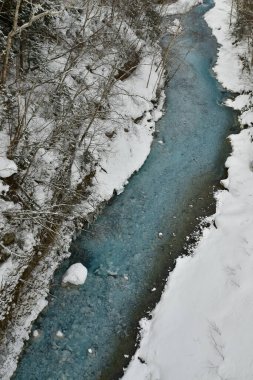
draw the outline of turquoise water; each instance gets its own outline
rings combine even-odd
[[[114,198],[108,205],[92,227],[81,235],[73,244],[71,258],[63,263],[55,275],[50,291],[52,295],[49,305],[41,314],[35,323],[33,329],[39,329],[41,333],[39,338],[31,338],[25,348],[13,379],[39,380],[72,379],[92,380],[97,379],[117,379],[128,360],[123,354],[133,354],[138,322],[148,309],[152,308],[161,293],[163,281],[169,269],[173,267],[176,258],[183,250],[186,235],[192,232],[196,223],[196,217],[213,211],[213,188],[223,176],[224,161],[230,150],[225,138],[236,128],[235,114],[229,109],[221,105],[226,94],[212,75],[211,68],[216,56],[217,45],[201,15],[210,8],[211,1],[205,1],[204,4],[194,9],[183,19],[185,32],[176,45],[169,71],[170,75],[175,72],[166,89],[167,102],[165,115],[158,123],[159,136],[154,141],[151,153],[140,172],[134,175],[123,194]],[[64,288],[60,286],[61,278],[67,267],[74,262],[82,262],[88,269],[89,274],[85,285],[77,288]],[[56,338],[55,333],[60,329],[64,334],[64,338]],[[163,232],[163,237],[159,239],[158,232]],[[157,291],[150,291],[155,286]],[[87,352],[90,347],[93,353]],[[165,143],[160,145],[159,139]]]

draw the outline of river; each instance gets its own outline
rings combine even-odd
[[[55,274],[50,291],[49,304],[34,323],[33,330],[39,330],[40,337],[31,337],[25,346],[13,379],[20,380],[53,380],[60,379],[107,380],[118,379],[134,351],[139,319],[151,310],[160,297],[168,271],[173,269],[176,257],[187,251],[185,244],[190,234],[195,230],[200,218],[213,212],[215,205],[213,193],[221,178],[225,176],[224,164],[230,150],[226,137],[237,130],[236,115],[232,110],[222,105],[224,98],[228,96],[213,76],[211,69],[216,60],[217,44],[202,16],[210,8],[212,1],[206,0],[204,4],[195,8],[182,18],[184,32],[174,48],[169,70],[173,75],[166,88],[166,107],[164,116],[157,124],[158,135],[153,142],[151,153],[141,170],[131,178],[124,192],[111,200],[97,220],[88,231],[84,231],[72,245],[72,256],[62,264]],[[76,262],[82,262],[88,269],[88,279],[82,287],[61,288],[61,278],[68,266]],[[61,338],[55,335],[59,329],[65,335]]]

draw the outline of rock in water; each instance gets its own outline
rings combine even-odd
[[[56,333],[56,337],[61,338],[65,337],[64,336],[64,335],[61,330],[58,330]]]
[[[35,338],[39,337],[40,334],[38,330],[34,330],[33,333],[33,337]]]
[[[62,284],[67,284],[80,285],[84,284],[85,281],[88,273],[86,267],[84,266],[80,263],[76,263],[76,264],[71,265],[64,275],[62,280]]]

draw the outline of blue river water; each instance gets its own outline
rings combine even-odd
[[[57,270],[51,286],[49,304],[34,323],[33,330],[39,329],[40,337],[31,337],[25,347],[13,380],[58,380],[71,379],[75,380],[118,379],[122,373],[122,369],[129,360],[125,355],[130,355],[134,352],[138,321],[159,299],[166,276],[175,263],[176,257],[184,251],[185,238],[196,226],[196,217],[212,212],[214,207],[213,188],[224,174],[224,163],[230,148],[225,138],[237,128],[235,112],[222,105],[226,93],[213,77],[211,68],[216,58],[217,44],[202,16],[210,7],[212,2],[207,0],[183,17],[184,32],[175,46],[169,66],[170,79],[166,91],[167,98],[165,115],[157,124],[158,136],[154,141],[150,155],[141,170],[132,177],[124,192],[111,200],[91,228],[83,233],[72,245],[72,256]],[[81,261],[88,269],[88,277],[84,286],[64,288],[60,285],[62,276],[69,265]],[[59,329],[65,336],[60,338],[55,335]],[[163,233],[163,238],[158,236],[159,231]]]

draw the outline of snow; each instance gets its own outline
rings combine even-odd
[[[200,0],[179,0],[169,5],[163,5],[161,6],[161,10],[163,15],[169,15],[180,14],[185,13],[191,9],[192,7],[202,3],[204,1]]]
[[[9,146],[9,138],[7,134],[1,130],[0,135],[0,177],[2,178],[6,178],[17,172],[17,167],[14,161],[9,159],[6,157],[8,148]],[[0,182],[0,191],[5,190],[2,186],[3,186]]]
[[[85,283],[87,276],[88,273],[86,267],[84,266],[80,263],[76,263],[72,265],[71,265],[64,275],[62,280],[62,284],[82,285],[83,284]]]
[[[119,97],[118,93],[113,100],[113,107],[117,110],[117,114],[125,115],[126,120],[125,125],[128,131],[127,133],[123,127],[116,129],[116,135],[110,143],[108,149],[101,157],[100,164],[96,174],[96,181],[93,191],[97,193],[97,197],[105,200],[110,199],[115,189],[118,194],[122,192],[129,178],[133,172],[138,171],[145,161],[150,152],[151,144],[153,140],[153,133],[155,129],[155,123],[162,115],[162,108],[164,101],[164,94],[161,94],[157,108],[155,110],[151,100],[155,98],[156,90],[160,83],[162,74],[161,70],[156,71],[157,65],[151,66],[152,60],[152,55],[148,54],[142,61],[135,72],[126,80],[119,85],[121,94]],[[132,120],[143,116],[142,120],[137,123]]]
[[[0,177],[5,178],[6,178],[17,172],[17,167],[14,161],[8,159],[4,157],[0,157]]]
[[[229,106],[237,110],[241,111],[239,118],[241,125],[252,125],[253,123],[252,108],[252,96],[249,94],[243,94],[238,96],[233,100],[230,99],[225,103]]]
[[[176,267],[169,277],[160,301],[152,313],[152,320],[143,319],[140,323],[141,331],[140,345],[124,375],[123,380],[165,380],[169,379],[184,380],[201,380],[230,379],[251,380],[253,372],[252,352],[253,332],[252,328],[253,312],[253,236],[252,232],[253,220],[253,174],[252,170],[253,154],[253,128],[249,127],[238,134],[230,136],[232,154],[227,160],[228,178],[222,181],[226,189],[216,194],[217,206],[211,227],[205,229],[192,255],[177,259]],[[236,92],[253,91],[252,80],[246,72],[242,73],[238,55],[246,51],[246,45],[236,46],[233,42],[229,28],[229,19],[231,1],[223,0],[215,0],[215,7],[207,13],[206,19],[220,45],[217,63],[214,70],[219,80],[226,88]],[[241,112],[239,119],[241,123],[251,125],[253,121],[251,95],[240,94],[233,101],[229,100],[227,104]]]
[[[56,335],[57,338],[63,338],[64,336],[64,335],[61,330],[58,330],[55,335]]]
[[[167,31],[168,33],[176,36],[177,35],[182,32],[183,29],[182,28],[180,21],[177,19],[175,19],[172,23],[167,29]]]
[[[21,237],[24,243],[22,247],[24,252],[28,252],[32,250],[36,243],[36,241],[33,234],[30,232],[28,232],[24,231]]]
[[[4,285],[6,280],[13,269],[12,258],[10,257],[9,256],[8,260],[3,263],[0,267],[0,289],[2,289]]]
[[[39,330],[34,330],[33,333],[33,337],[35,338],[39,337],[40,333],[39,334]]]
[[[235,92],[252,91],[252,76],[243,69],[242,61],[238,57],[238,55],[243,56],[248,50],[248,46],[246,41],[239,44],[238,45],[233,43],[234,41],[231,37],[231,31],[229,19],[231,10],[231,0],[227,1],[222,0],[220,1],[215,0],[215,7],[208,12],[205,17],[206,21],[210,25],[218,43],[221,45],[218,52],[217,64],[214,68],[214,72],[216,73],[218,79],[225,88]]]
[[[9,187],[8,185],[4,184],[2,180],[0,180],[0,193],[2,194],[8,191]]]

